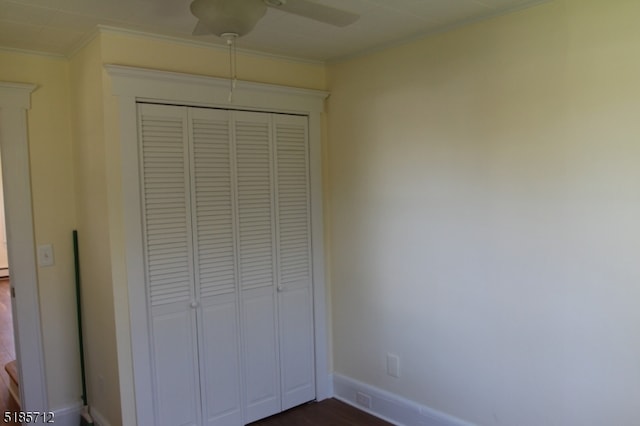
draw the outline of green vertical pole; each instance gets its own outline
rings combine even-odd
[[[75,271],[75,281],[76,293],[77,311],[78,333],[79,338],[80,360],[82,383],[82,395],[83,405],[86,406],[87,402],[86,381],[85,374],[84,348],[83,343],[82,320],[81,299],[80,276],[79,258],[78,235],[77,230],[73,230],[74,267]]]

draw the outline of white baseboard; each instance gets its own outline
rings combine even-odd
[[[78,400],[78,402],[63,408],[57,409],[53,411],[54,415],[54,421],[56,426],[78,426],[80,417],[80,413],[82,408],[82,402]]]
[[[477,426],[475,425],[394,394],[340,374],[334,373],[329,381],[329,387],[333,396],[338,399],[361,410],[399,426]],[[78,426],[82,407],[82,402],[71,405],[54,411],[55,415],[55,425],[60,426]],[[90,412],[96,426],[111,426],[104,416],[95,408],[91,408]],[[372,401],[369,408],[357,402],[357,393],[361,393]]]
[[[97,426],[111,426],[109,422],[106,419],[99,411],[94,408],[90,408],[90,413],[94,421]]]
[[[80,423],[82,408],[83,408],[82,401],[78,401],[77,403],[53,411],[55,423],[56,426],[78,426]],[[101,413],[90,407],[90,413],[96,426],[111,426],[110,424]]]
[[[394,394],[342,375],[334,373],[333,378],[334,397],[361,410],[399,426],[475,426],[475,425]],[[359,392],[362,399],[371,401],[369,407],[359,403],[357,397]]]

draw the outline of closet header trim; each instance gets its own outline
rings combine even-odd
[[[159,101],[168,100],[194,106],[209,106],[233,109],[244,108],[260,108],[266,111],[321,113],[324,109],[324,100],[329,96],[329,92],[237,80],[232,103],[229,101],[229,83],[228,79],[134,67],[106,64],[104,67],[112,82],[112,93],[117,96],[133,97],[137,100],[146,100]]]

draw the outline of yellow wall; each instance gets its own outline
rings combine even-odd
[[[71,69],[74,143],[74,166],[77,194],[78,229],[82,259],[83,301],[85,310],[91,313],[85,317],[86,331],[85,336],[89,404],[113,425],[121,424],[118,372],[111,267],[111,250],[109,228],[107,173],[105,154],[105,130],[101,75],[102,67],[100,38],[95,38],[74,55],[70,62]]]
[[[28,125],[33,209],[36,245],[53,244],[55,265],[51,267],[38,268],[38,285],[40,301],[47,388],[50,407],[54,409],[65,408],[76,403],[80,395],[80,383],[73,264],[72,232],[76,222],[73,171],[71,159],[72,146],[69,83],[69,66],[66,60],[46,56],[0,51],[0,81],[38,84],[38,88],[31,95],[31,108],[28,112]]]
[[[560,0],[329,67],[329,161],[334,364],[335,371],[481,425],[639,425],[640,369],[638,258],[640,251],[640,121],[638,117],[640,61],[640,1]],[[385,374],[387,352],[400,356],[401,376],[398,380]]]

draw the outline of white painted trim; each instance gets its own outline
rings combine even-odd
[[[99,24],[98,26],[88,33],[88,35],[81,39],[67,52],[65,56],[67,59],[71,59],[99,36],[100,32]]]
[[[68,59],[65,55],[61,54],[42,51],[24,49],[7,47],[3,46],[4,47],[0,47],[0,51],[3,51],[11,53],[25,54],[46,57],[52,59],[66,60]]]
[[[136,101],[142,101],[186,105],[292,113],[309,116],[311,192],[311,204],[314,262],[314,305],[316,376],[316,391],[318,400],[331,396],[328,366],[327,310],[328,302],[324,275],[322,214],[321,117],[327,92],[240,81],[236,85],[233,104],[228,101],[229,81],[224,79],[112,65],[104,65],[111,80],[113,94],[118,97],[122,163],[122,195],[129,304],[124,303],[123,298],[114,299],[116,318],[130,314],[130,334],[124,328],[126,324],[116,323],[117,341],[131,341],[131,354],[118,346],[118,365],[133,365],[133,371],[120,370],[121,396],[123,423],[130,425],[145,425],[153,423],[152,378],[150,363],[148,321],[146,312],[145,277],[142,255],[141,200],[138,166],[138,135]],[[123,396],[131,394],[131,387],[136,397],[125,400]]]
[[[14,109],[21,111],[30,109],[30,95],[37,87],[37,85],[11,82],[10,82],[0,82],[0,94],[3,94],[0,98],[0,108],[8,111]],[[26,125],[23,129],[21,126],[14,126],[16,133],[24,133],[26,137]]]
[[[68,406],[53,411],[54,415],[55,425],[58,426],[78,426],[80,419],[80,415],[82,408],[82,401],[78,401],[78,402]]]
[[[97,426],[111,426],[111,425],[105,417],[97,410],[92,407],[90,410],[90,413],[94,422]],[[126,424],[128,423],[124,423],[122,424]]]
[[[321,131],[321,119],[320,114],[312,114],[308,116],[309,124],[309,130],[310,146],[309,150],[310,166],[311,214],[312,251],[314,306],[315,342],[315,348],[323,348],[322,352],[316,351],[316,397],[319,401],[330,397],[331,393],[328,379],[329,365],[329,347],[327,324],[327,308],[329,304],[325,282],[323,214],[322,164]],[[316,283],[324,283],[317,286]]]
[[[328,92],[244,81],[240,80],[236,82],[232,102],[229,101],[229,80],[227,79],[181,73],[107,64],[104,67],[112,79],[112,93],[120,97],[130,97],[144,101],[235,109],[256,110],[274,112],[284,112],[307,115],[311,113],[321,113],[324,109],[324,100],[328,96]]]
[[[349,377],[334,373],[333,375],[334,397],[359,409],[396,425],[447,426],[475,426],[474,424],[460,419],[392,393],[356,380]],[[357,403],[356,398],[357,391],[363,393],[371,397],[371,407],[367,408]]]
[[[15,340],[22,406],[23,411],[48,411],[48,399],[45,372],[39,302],[33,221],[27,125],[27,111],[30,107],[30,94],[38,86],[29,84],[11,83],[0,83],[0,148],[4,188],[6,225],[9,262],[11,269],[11,284],[15,289],[16,296],[12,303],[14,308]]]
[[[114,303],[116,319],[116,342],[127,341],[132,343],[130,348],[117,344],[122,421],[124,425],[141,425],[153,424],[152,417],[145,417],[147,413],[152,413],[152,393],[136,392],[136,384],[148,383],[152,380],[150,360],[146,304],[144,267],[141,256],[143,252],[142,239],[138,236],[142,235],[142,226],[140,210],[140,183],[138,170],[137,113],[135,97],[119,96],[119,109],[121,142],[120,147],[121,157],[123,218],[126,267],[127,289],[115,288],[114,293]],[[145,309],[134,310],[133,306],[141,306]]]

